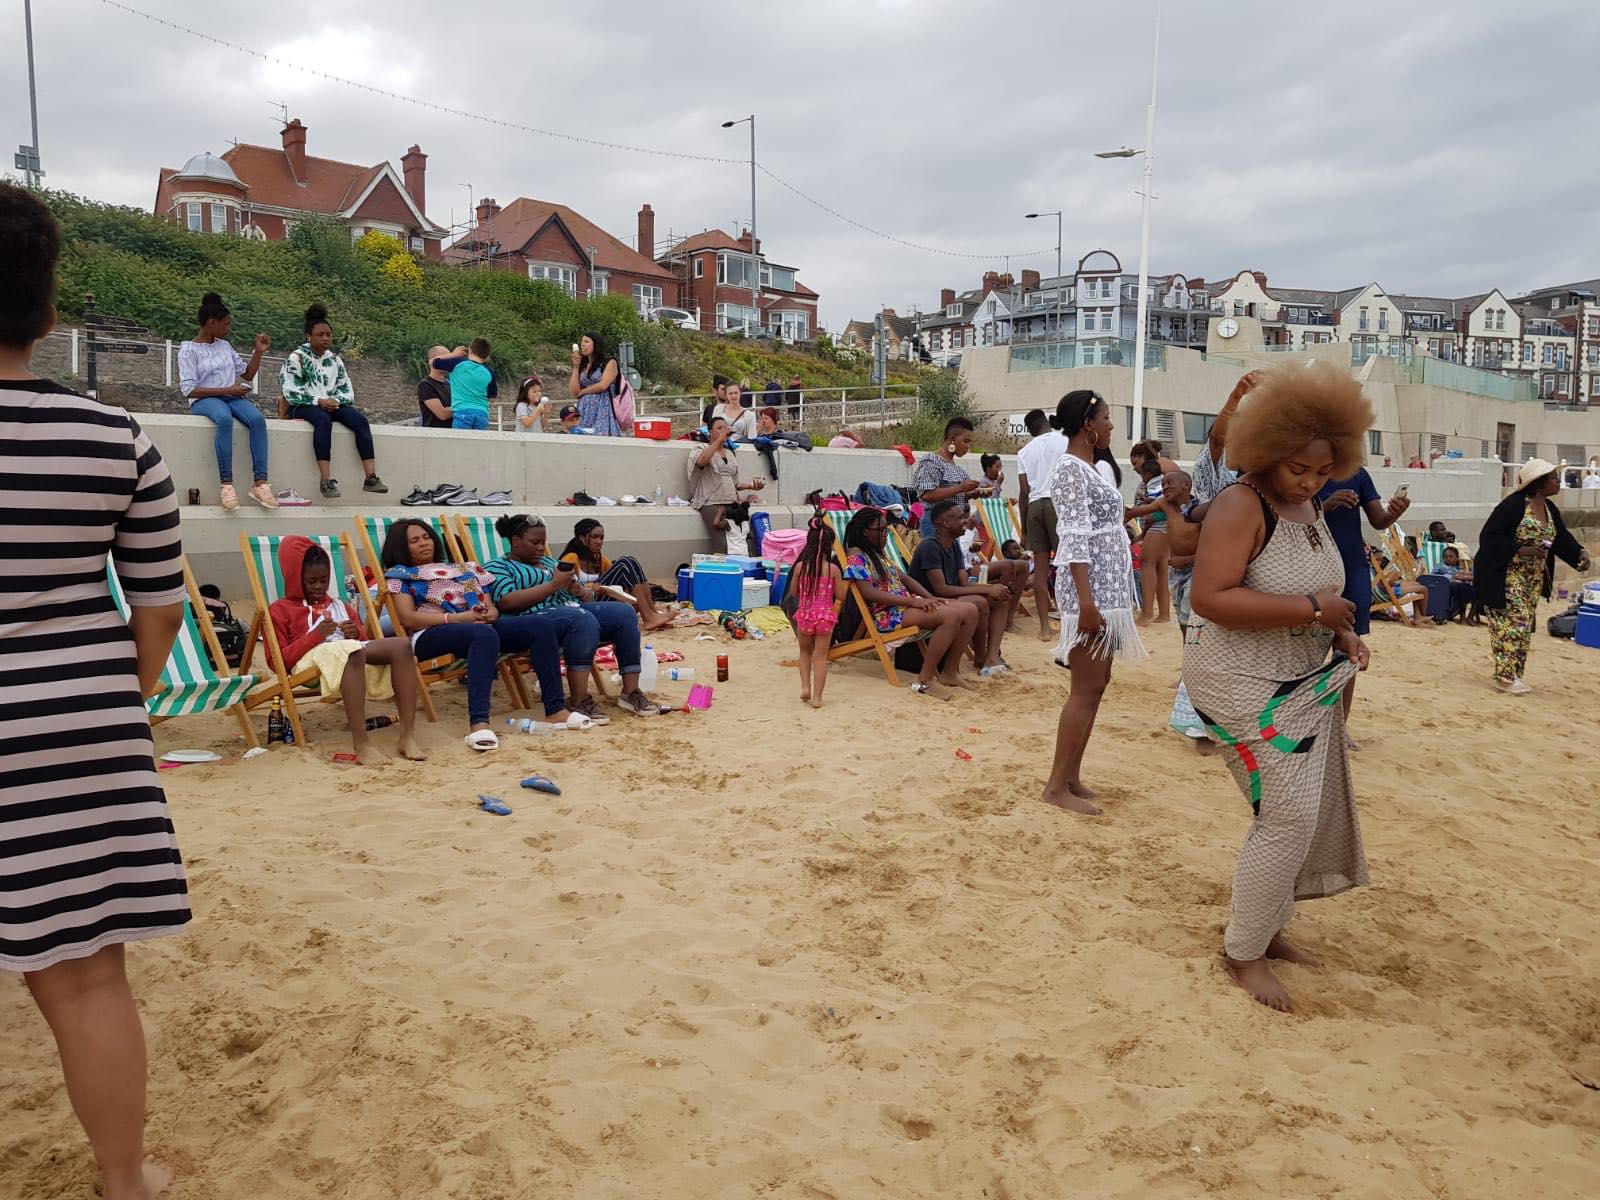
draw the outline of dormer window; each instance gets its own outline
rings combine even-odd
[[[959,318],[962,314],[962,305],[959,303],[955,303],[948,306],[945,311],[945,316],[953,318]]]

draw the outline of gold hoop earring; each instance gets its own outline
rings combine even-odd
[[[1098,443],[1098,435],[1092,430],[1087,431],[1088,435],[1089,445],[1091,449],[1096,448]]]

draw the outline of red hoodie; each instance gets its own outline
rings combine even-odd
[[[310,650],[324,640],[324,636],[311,631],[321,616],[314,620],[312,611],[304,597],[302,583],[303,559],[314,544],[310,539],[299,535],[291,535],[282,540],[277,554],[286,595],[270,605],[269,612],[285,662],[284,669],[290,669]],[[330,599],[333,594],[330,581]]]

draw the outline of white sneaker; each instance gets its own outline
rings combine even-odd
[[[235,511],[240,507],[239,497],[233,483],[221,484],[219,489],[220,503],[223,509],[230,512]]]

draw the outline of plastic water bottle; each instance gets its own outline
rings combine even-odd
[[[667,676],[670,681],[692,681],[695,677],[695,670],[691,667],[669,667],[667,671]]]
[[[506,724],[512,731],[539,736],[552,736],[558,731],[548,727],[544,723],[536,721],[530,718],[508,718]]]
[[[658,483],[655,488],[654,495],[654,502],[656,506],[661,506],[664,502],[664,491],[662,485]]]
[[[658,681],[659,666],[657,657],[652,645],[647,645],[642,648],[640,671],[638,686],[641,691],[647,694],[653,693],[656,689]]]

